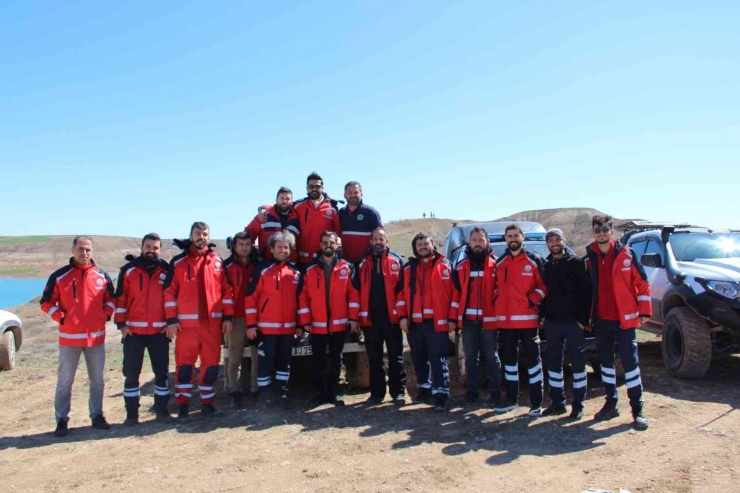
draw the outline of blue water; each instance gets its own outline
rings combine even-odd
[[[0,309],[5,309],[25,303],[29,301],[33,298],[41,295],[45,286],[46,279],[11,278],[9,279],[0,279]]]

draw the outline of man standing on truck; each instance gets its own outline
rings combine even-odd
[[[67,435],[72,388],[80,356],[84,354],[89,380],[89,414],[94,428],[108,430],[110,426],[103,413],[103,407],[106,321],[112,317],[115,307],[113,284],[107,273],[92,260],[93,244],[92,239],[86,236],[78,236],[73,239],[72,254],[69,264],[55,271],[49,278],[40,301],[41,309],[59,324],[59,357],[55,404],[55,416],[57,425],[53,436],[62,437]]]
[[[276,202],[273,206],[260,206],[258,213],[245,229],[250,235],[253,241],[257,243],[260,256],[264,259],[272,259],[272,254],[268,245],[270,236],[278,232],[289,231],[296,236],[300,234],[298,218],[293,207],[293,192],[288,188],[283,186],[277,191]],[[297,258],[297,249],[292,249],[289,262],[296,262]]]
[[[359,321],[365,336],[365,345],[369,362],[370,396],[366,404],[375,405],[382,403],[386,393],[386,385],[383,354],[383,345],[385,341],[388,354],[388,387],[394,404],[400,406],[405,405],[406,374],[403,363],[403,335],[398,323],[398,313],[396,307],[396,294],[404,261],[402,257],[389,249],[386,231],[381,227],[377,227],[372,233],[370,241],[371,249],[359,267],[360,305]]]
[[[496,286],[493,299],[497,322],[501,336],[506,386],[506,400],[494,409],[498,413],[506,413],[518,407],[519,381],[519,344],[521,343],[529,380],[529,390],[531,405],[528,416],[536,417],[541,415],[542,391],[542,369],[540,353],[540,340],[538,332],[539,321],[538,306],[546,296],[546,288],[544,282],[544,262],[539,255],[523,247],[524,233],[519,225],[511,224],[505,228],[505,238],[508,248],[498,260],[496,268]]]
[[[341,229],[342,247],[342,258],[351,262],[356,269],[367,253],[369,239],[376,228],[383,226],[380,216],[377,210],[363,202],[362,187],[357,181],[350,181],[345,186],[344,197],[347,202],[346,206],[339,210],[339,220]]]
[[[640,374],[636,336],[636,328],[649,320],[652,314],[650,286],[642,265],[629,247],[614,240],[612,218],[608,215],[593,215],[592,223],[594,242],[587,247],[586,263],[591,276],[593,297],[591,315],[591,322],[595,332],[598,353],[601,366],[601,375],[607,400],[601,410],[596,413],[595,419],[601,421],[619,417],[614,348],[615,342],[618,346],[621,362],[625,372],[625,380],[635,428],[641,430],[648,429],[648,420],[643,411],[642,384]]]
[[[221,334],[228,336],[232,329],[232,318],[234,311],[233,293],[222,260],[212,248],[213,244],[209,243],[210,229],[205,222],[194,222],[191,227],[189,240],[175,240],[175,244],[184,251],[171,260],[165,286],[164,296],[168,338],[175,340],[175,357],[176,363],[175,392],[179,419],[186,419],[189,415],[189,404],[192,394],[196,360],[200,359],[200,374],[198,384],[201,403],[201,415],[205,417],[215,416],[216,410],[213,404],[215,396],[215,383],[218,377],[221,352]]]
[[[307,178],[307,187],[308,197],[295,203],[294,209],[298,219],[300,234],[298,238],[298,263],[303,273],[308,265],[321,253],[321,236],[324,231],[341,231],[336,202],[323,193],[323,179],[314,171]]]
[[[154,407],[157,421],[166,423],[173,421],[168,409],[170,390],[168,385],[169,351],[169,340],[166,334],[166,316],[164,306],[164,286],[168,268],[167,263],[159,258],[162,241],[156,233],[148,233],[142,240],[140,256],[126,255],[128,262],[122,267],[118,276],[116,295],[116,307],[114,320],[122,336],[123,348],[123,373],[125,378],[123,393],[127,416],[123,424],[130,427],[139,423],[140,392],[140,376],[143,364],[145,351],[148,351],[155,377],[154,396]]]
[[[543,411],[542,416],[565,414],[566,410],[566,401],[564,391],[563,358],[564,342],[567,349],[573,374],[573,399],[570,417],[575,420],[583,418],[583,403],[586,393],[587,378],[586,367],[586,344],[584,332],[588,327],[591,307],[591,286],[584,260],[570,253],[565,247],[565,238],[561,229],[553,228],[546,233],[545,239],[550,253],[545,264],[545,283],[548,295],[542,302],[540,310],[548,347],[547,352],[547,361],[551,404]]]
[[[479,399],[480,355],[486,360],[490,393],[487,403],[491,408],[501,404],[501,366],[498,350],[498,334],[492,300],[495,287],[496,260],[493,251],[490,247],[486,229],[475,226],[471,231],[465,257],[457,263],[453,272],[454,289],[450,318],[456,320],[457,327],[462,328],[466,370],[468,378],[468,390],[464,399],[471,404]]]
[[[246,289],[254,272],[258,257],[252,243],[252,238],[248,231],[240,231],[232,238],[230,245],[232,254],[224,263],[234,294],[234,307],[233,330],[227,337],[228,353],[226,376],[227,389],[231,396],[233,408],[242,408],[242,396],[248,386],[250,395],[256,397],[257,387],[257,350],[255,345],[250,344],[250,355],[249,362],[251,366],[251,386],[246,381],[247,369],[244,364],[243,351],[247,340],[246,335],[245,304]]]
[[[455,324],[449,319],[453,288],[452,277],[452,267],[448,260],[436,250],[434,243],[429,234],[421,232],[416,235],[412,241],[412,248],[415,256],[406,263],[402,272],[402,279],[398,284],[397,308],[400,326],[407,335],[419,388],[418,400],[425,400],[431,396],[434,400],[434,410],[442,412],[447,411],[446,402],[449,396],[449,372],[447,360],[447,344],[449,331],[454,330]]]
[[[275,369],[275,382],[273,389],[277,397],[276,401],[286,408],[289,404],[288,386],[294,336],[301,337],[303,330],[296,327],[297,307],[297,294],[301,276],[297,269],[289,262],[290,252],[295,246],[295,236],[286,230],[270,236],[269,242],[272,258],[260,263],[256,268],[246,292],[245,309],[248,338],[258,344],[258,399],[265,399],[267,389],[272,385],[272,373]]]
[[[350,263],[336,256],[337,236],[335,232],[325,231],[321,237],[322,255],[307,268],[298,290],[299,304],[298,317],[300,326],[310,333],[312,352],[312,374],[313,384],[316,394],[312,400],[313,406],[328,403],[337,406],[344,406],[344,402],[338,395],[339,378],[341,369],[341,357],[348,328],[353,332],[359,332],[357,321],[360,307],[354,267]],[[329,371],[327,376],[326,369],[327,347],[329,351]]]

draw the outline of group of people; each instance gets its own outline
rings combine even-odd
[[[449,331],[462,330],[469,382],[465,400],[472,403],[479,399],[480,356],[487,361],[489,380],[489,405],[501,414],[517,408],[519,395],[519,348],[521,344],[529,383],[530,416],[566,413],[562,352],[567,347],[573,369],[572,419],[581,419],[586,388],[584,331],[595,331],[607,401],[595,419],[618,417],[614,345],[618,344],[636,428],[646,428],[634,328],[651,315],[649,286],[641,266],[628,247],[614,241],[610,216],[593,216],[594,239],[585,261],[568,253],[562,230],[549,230],[546,239],[551,255],[545,260],[525,248],[523,230],[514,223],[506,228],[507,251],[498,259],[493,255],[485,229],[473,227],[464,258],[453,266],[437,249],[431,236],[419,232],[412,241],[413,256],[407,261],[391,249],[378,211],[363,203],[361,184],[349,181],[344,190],[345,207],[323,193],[323,179],[314,172],[307,177],[307,198],[294,202],[291,189],[280,187],[274,205],[260,207],[253,221],[229,241],[230,255],[225,261],[215,252],[207,223],[193,222],[188,240],[174,240],[182,252],[167,263],[160,258],[162,240],[156,233],[144,235],[139,256],[127,256],[115,288],[109,275],[92,260],[93,240],[85,235],[74,238],[70,263],[50,275],[41,300],[41,308],[59,324],[59,370],[55,397],[56,437],[68,434],[71,390],[80,356],[84,354],[90,381],[89,411],[93,428],[111,428],[103,413],[105,323],[112,318],[120,331],[123,344],[125,426],[139,423],[140,375],[147,351],[155,374],[154,405],[157,421],[170,422],[168,373],[170,341],[175,343],[175,397],[178,419],[188,419],[196,377],[203,417],[217,415],[214,405],[222,342],[229,346],[225,382],[234,408],[243,406],[243,395],[289,407],[289,384],[294,341],[308,332],[312,349],[312,404],[345,405],[338,392],[342,351],[348,334],[363,333],[370,366],[370,405],[383,403],[388,388],[394,405],[406,404],[406,375],[403,363],[403,332],[407,337],[419,389],[415,400],[433,404],[436,411],[445,411],[450,392],[447,345]],[[542,409],[543,370],[539,350],[539,325],[545,324],[551,406]],[[388,382],[383,356],[386,347]],[[241,357],[248,346],[251,358]]]

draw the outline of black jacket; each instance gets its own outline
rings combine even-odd
[[[548,290],[548,295],[540,305],[540,316],[554,322],[579,322],[585,326],[589,324],[592,297],[591,292],[591,283],[584,260],[565,251],[562,258],[556,260],[551,254],[547,257],[545,265],[545,284]]]

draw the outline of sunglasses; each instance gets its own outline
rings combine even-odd
[[[607,226],[598,227],[598,226],[593,228],[593,232],[596,234],[603,233],[608,233],[611,229],[611,227]]]
[[[316,190],[323,188],[323,185],[311,184],[312,185],[307,185],[307,188],[313,190],[315,189]]]

